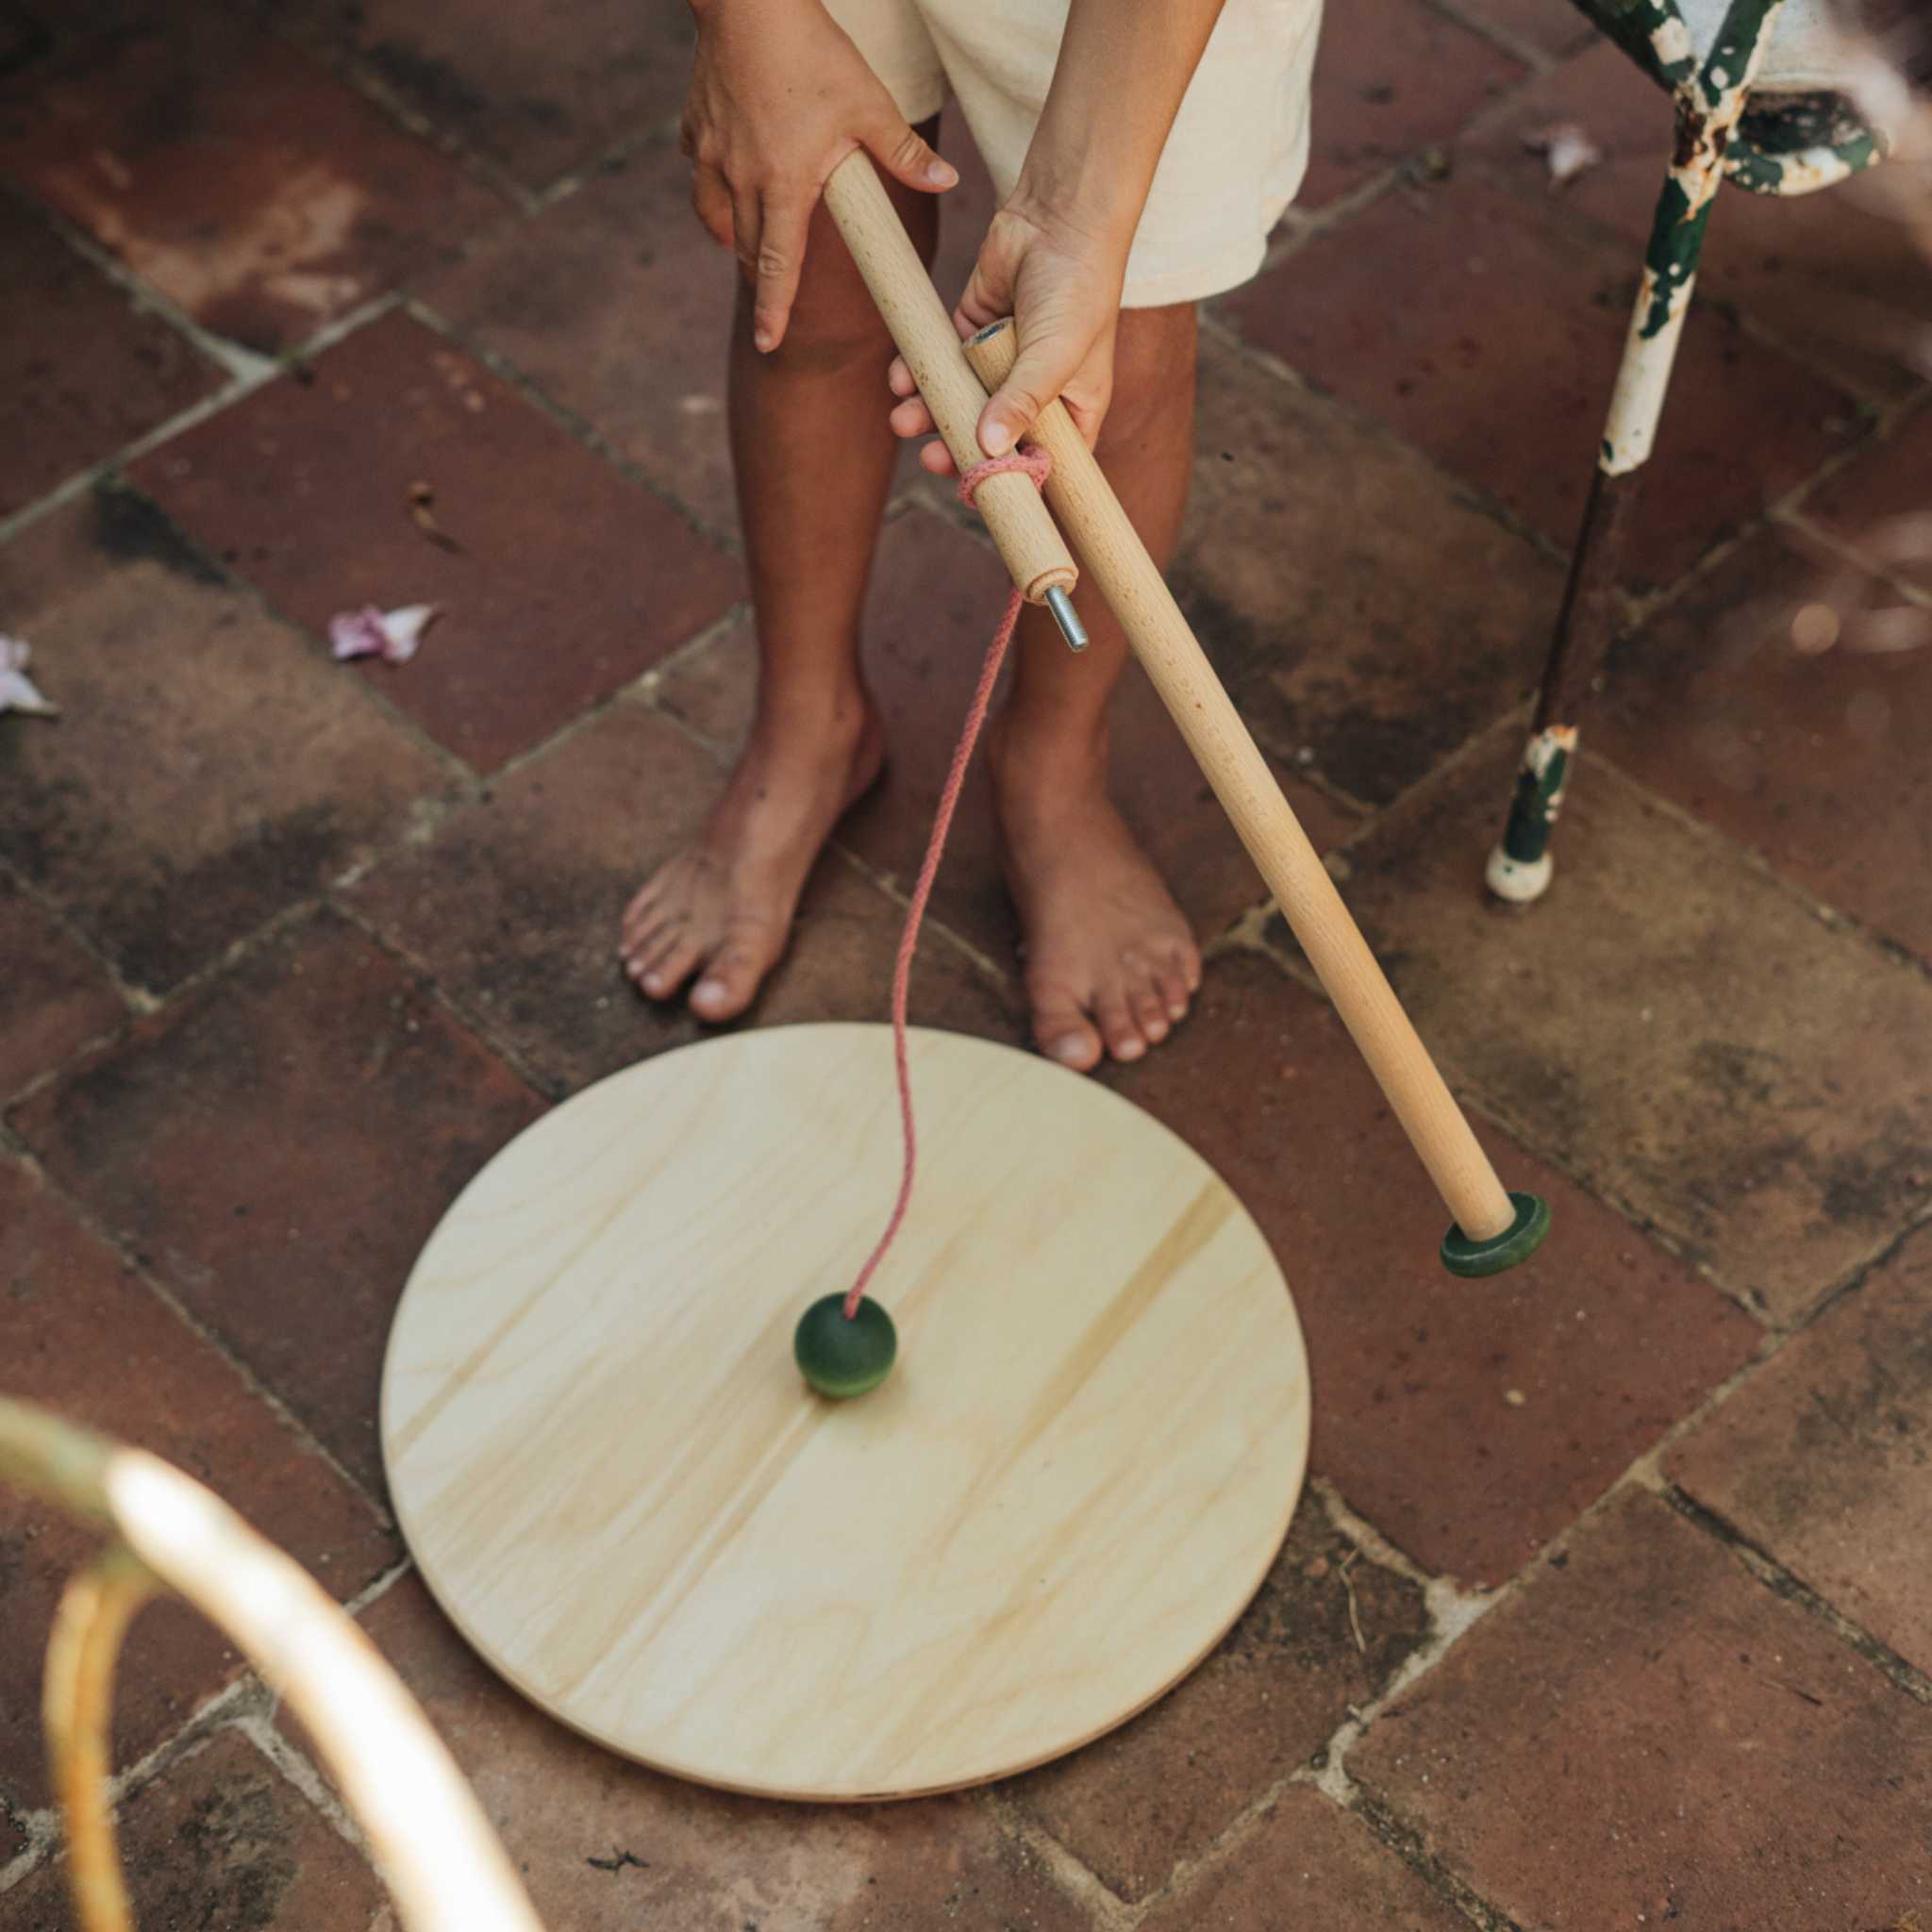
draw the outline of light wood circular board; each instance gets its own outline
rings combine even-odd
[[[584,1091],[511,1141],[465,1190],[426,1245],[403,1296],[385,1362],[381,1432],[396,1512],[430,1589],[482,1657],[548,1713],[614,1750],[677,1775],[742,1791],[822,1801],[908,1796],[988,1781],[1070,1752],[1144,1708],[1206,1657],[1257,1591],[1284,1538],[1304,1474],[1309,1414],[1305,1351],[1286,1283],[1257,1229],[1225,1184],[1172,1132],[1091,1080],[986,1041],[920,1029],[911,1036],[922,1168],[910,1215],[873,1290],[898,1324],[900,1360],[882,1389],[845,1405],[810,1394],[791,1359],[792,1327],[810,1300],[847,1287],[890,1211],[901,1159],[890,1030],[876,1025],[814,1025],[743,1032],[655,1058]]]

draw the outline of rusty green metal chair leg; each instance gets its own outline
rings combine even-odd
[[[1707,225],[1718,189],[1726,178],[1755,192],[1790,195],[1827,186],[1879,160],[1883,142],[1844,95],[1818,89],[1758,88],[1783,22],[1816,35],[1815,0],[1735,0],[1720,14],[1719,0],[1575,0],[1582,9],[1676,100],[1676,141],[1654,220],[1634,312],[1525,750],[1501,841],[1490,856],[1485,878],[1495,896],[1521,905],[1540,898],[1552,879],[1551,836],[1575,761],[1582,708],[1616,630],[1623,547],[1644,466],[1651,455],[1695,283]]]

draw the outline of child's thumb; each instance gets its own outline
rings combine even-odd
[[[981,413],[977,433],[980,446],[990,458],[1007,454],[1074,374],[1074,366],[1061,367],[1062,358],[1054,354],[1050,345],[1036,345],[1022,351],[1014,366]]]
[[[909,188],[927,192],[948,189],[958,184],[958,175],[912,127],[894,113],[888,113],[864,135],[864,144],[885,170]]]

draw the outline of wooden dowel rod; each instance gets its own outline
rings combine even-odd
[[[1416,1032],[1156,567],[1062,404],[1054,402],[1028,433],[1053,460],[1046,499],[1117,619],[1375,1076],[1464,1236],[1480,1242],[1508,1231],[1518,1212]],[[989,393],[1006,377],[1017,356],[1011,325],[1002,322],[968,342],[965,357]]]
[[[824,200],[961,474],[985,457],[977,441],[977,423],[988,397],[963,358],[957,331],[866,154],[855,150],[825,182]],[[1078,570],[1030,477],[1009,473],[987,477],[974,499],[1017,586],[1029,602],[1040,603],[1054,587],[1072,592]]]

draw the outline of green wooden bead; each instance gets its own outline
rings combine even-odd
[[[794,1335],[794,1357],[808,1383],[821,1394],[839,1400],[864,1394],[884,1382],[896,1357],[896,1331],[888,1311],[870,1298],[862,1298],[852,1320],[844,1318],[842,1294],[830,1294],[814,1303],[802,1316]]]

